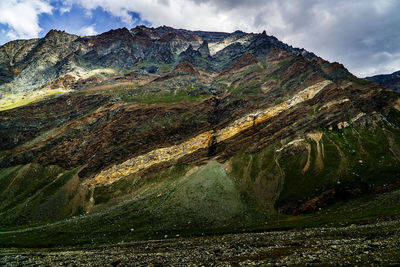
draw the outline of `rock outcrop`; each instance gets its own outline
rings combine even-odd
[[[4,104],[0,114],[0,225],[2,229],[43,224],[43,234],[50,229],[48,223],[68,219],[67,224],[73,221],[73,233],[83,231],[93,238],[110,234],[129,239],[168,235],[172,231],[199,232],[224,228],[233,231],[262,224],[282,215],[288,216],[316,212],[334,203],[363,195],[376,194],[397,189],[400,172],[400,94],[354,76],[339,63],[330,63],[305,50],[294,48],[265,33],[257,34],[192,31],[167,27],[150,28],[139,26],[130,30],[123,28],[92,36],[77,36],[58,31],[51,31],[42,39],[14,41],[0,47],[0,88]]]

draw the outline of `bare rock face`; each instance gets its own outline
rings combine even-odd
[[[62,88],[65,89],[75,89],[76,87],[76,78],[73,76],[69,74],[64,75],[52,81],[49,86],[52,89]]]
[[[279,41],[275,37],[264,34],[249,34],[241,32],[225,33],[179,30],[168,27],[150,28],[139,26],[130,30],[124,28],[113,30],[94,36],[80,37],[66,33],[62,31],[52,30],[42,39],[12,41],[0,48],[0,90],[11,92],[28,92],[43,88],[52,81],[64,75],[69,74],[75,75],[78,79],[98,68],[110,68],[118,70],[140,69],[142,73],[153,73],[162,72],[161,65],[176,65],[185,61],[190,62],[196,66],[216,71],[228,68],[243,54],[250,53],[256,56],[268,53],[270,49],[280,49],[289,53],[304,54],[304,50],[293,48]]]
[[[201,56],[205,57],[209,57],[210,55],[210,51],[208,45],[208,43],[205,39],[201,45],[198,50],[199,53],[200,51]]]
[[[400,171],[400,98],[396,92],[383,89],[377,84],[355,77],[339,63],[331,63],[305,50],[292,47],[267,34],[223,33],[182,30],[165,26],[156,28],[139,26],[130,30],[122,28],[94,36],[77,36],[58,31],[51,31],[42,39],[14,41],[0,47],[0,195],[0,227],[6,230],[10,227],[36,225],[68,219],[73,242],[86,242],[77,233],[83,232],[93,241],[111,235],[119,240],[165,236],[175,231],[194,233],[222,228],[234,231],[271,221],[278,215],[292,216],[304,213],[315,213],[335,203],[363,195],[378,194],[398,188]],[[6,239],[7,235],[0,234],[0,244],[17,245]]]
[[[7,90],[11,92],[28,92],[43,87],[59,76],[59,72],[63,59],[78,49],[80,45],[74,41],[79,37],[61,31],[51,30],[45,37],[39,40],[32,45],[30,40],[24,41],[16,41],[26,43],[30,49],[28,53],[17,62],[13,62],[13,59],[10,58],[8,64],[11,65],[14,73],[13,78],[9,83],[5,83],[1,85],[0,90]],[[3,64],[7,64],[5,61]]]
[[[258,59],[252,54],[248,53],[244,54],[240,57],[237,60],[232,66],[222,72],[221,74],[224,74],[235,71],[250,65],[259,63]]]
[[[286,51],[279,48],[273,48],[267,56],[266,59],[269,62],[273,62],[283,60],[291,56],[292,54]]]
[[[175,72],[179,72],[187,74],[194,75],[198,74],[198,72],[190,62],[184,61],[186,62],[181,63],[174,68],[174,69]]]

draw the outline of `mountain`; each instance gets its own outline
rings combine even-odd
[[[391,74],[376,75],[374,76],[364,78],[367,79],[367,80],[379,83],[382,87],[393,90],[397,92],[400,92],[400,71],[398,71]]]
[[[352,199],[367,199],[397,189],[400,184],[400,99],[398,93],[381,88],[378,84],[357,78],[339,63],[331,63],[306,50],[292,47],[265,33],[246,33],[239,31],[231,33],[192,31],[167,27],[150,28],[139,26],[130,30],[123,28],[92,36],[78,36],[53,30],[40,39],[12,41],[0,47],[1,101],[0,110],[0,246],[36,246],[71,245],[157,238],[174,235],[193,235],[309,226],[318,223],[341,223],[399,214],[399,203],[387,200],[380,209],[375,205],[349,204]]]

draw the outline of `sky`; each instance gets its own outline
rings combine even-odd
[[[391,73],[400,69],[400,1],[396,0],[0,0],[0,45],[12,40],[42,37],[51,29],[57,29],[80,35],[92,35],[122,27],[131,28],[139,24],[154,27],[164,25],[193,30],[207,30],[231,32],[238,30],[249,32],[266,32],[291,45],[309,50],[325,59],[342,63],[354,74],[361,77],[385,73]]]

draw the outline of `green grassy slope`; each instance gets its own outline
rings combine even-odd
[[[35,246],[105,242],[153,238],[175,235],[194,235],[204,233],[234,232],[246,229],[268,229],[302,227],[341,223],[370,219],[376,216],[390,216],[399,214],[398,191],[375,196],[373,189],[380,185],[389,185],[398,181],[400,166],[398,158],[400,131],[383,121],[375,125],[351,127],[340,130],[323,130],[319,143],[305,135],[299,145],[287,145],[283,150],[281,144],[277,142],[253,154],[239,153],[223,164],[213,161],[199,167],[187,165],[176,165],[149,177],[133,177],[93,190],[79,186],[76,170],[66,171],[54,166],[44,167],[34,164],[2,169],[0,179],[2,191],[1,222],[3,231],[46,223],[55,222],[43,227],[17,233],[0,235],[0,245]],[[315,213],[296,216],[285,215],[276,211],[285,206],[304,202],[332,188],[338,190],[359,190],[358,198],[351,200],[339,197],[330,205]],[[375,199],[389,204],[380,208]],[[20,179],[28,176],[32,178],[28,184]],[[57,222],[73,215],[78,218]],[[308,170],[302,171],[309,160]],[[309,155],[306,147],[311,147]],[[318,160],[318,147],[321,155]],[[375,204],[367,205],[368,201]]]
[[[76,193],[78,182],[78,177],[74,175],[77,170],[66,171],[59,167],[55,166],[51,166],[45,167],[38,164],[28,164],[28,165],[5,168],[0,170],[0,197],[1,201],[0,208],[0,226],[8,228],[23,225],[28,225],[63,219],[73,214],[81,212],[79,206],[81,201],[75,201],[78,203],[73,203],[73,197],[76,197]]]

